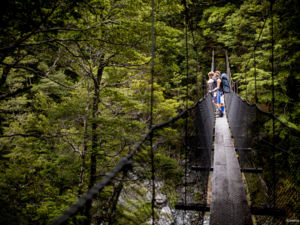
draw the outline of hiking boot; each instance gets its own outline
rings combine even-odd
[[[224,114],[223,114],[222,110],[219,110],[219,115],[218,113],[219,117],[223,117]]]

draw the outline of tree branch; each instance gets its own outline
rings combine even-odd
[[[132,44],[128,43],[117,43],[102,39],[98,38],[79,39],[69,38],[63,39],[51,38],[51,39],[43,41],[37,42],[32,42],[20,44],[18,45],[24,47],[29,46],[40,45],[48,43],[57,42],[83,42],[98,41],[109,44],[119,46],[133,47],[136,46],[136,43]],[[6,49],[4,48],[0,48],[0,51]]]
[[[49,77],[48,75],[43,73],[42,71],[36,70],[33,68],[23,65],[20,65],[20,64],[18,65],[9,65],[13,68],[17,68],[24,69],[31,72],[36,75],[43,78],[46,78],[61,86],[66,87],[64,88],[74,89],[81,85],[82,83],[85,79],[78,83],[77,85],[73,86],[69,86],[62,83]],[[7,65],[9,64],[5,64],[3,65]],[[0,99],[1,101],[1,97],[0,95]],[[7,95],[6,93],[5,95]]]
[[[0,101],[7,99],[11,97],[13,97],[17,95],[25,92],[31,89],[32,87],[33,86],[29,86],[27,87],[21,88],[16,90],[16,91],[11,92],[0,95]]]
[[[83,153],[71,142],[66,138],[63,138],[63,140],[64,140],[70,145],[74,152],[76,152],[80,154],[81,157]]]

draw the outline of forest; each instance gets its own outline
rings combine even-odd
[[[226,73],[225,53],[228,53],[231,77],[237,85],[239,95],[252,104],[256,104],[266,112],[270,112],[294,130],[299,133],[300,107],[300,1],[293,0],[154,0],[154,21],[152,25],[152,6],[150,0],[50,0],[3,0],[1,4],[0,63],[0,224],[49,224],[89,189],[119,162],[120,158],[130,152],[151,126],[167,121],[206,95],[207,72],[211,71],[212,50],[215,55],[215,68]],[[151,224],[151,205],[141,198],[136,198],[126,205],[120,189],[127,190],[127,195],[146,195],[147,189],[140,186],[138,182],[129,188],[121,183],[121,174],[118,181],[112,183],[68,223],[71,224]],[[178,122],[178,126],[164,128],[160,132],[160,137],[153,140],[154,148],[160,145],[160,150],[153,155],[158,178],[171,206],[178,200],[174,189],[183,182],[183,169],[179,166],[181,154],[179,137],[183,135],[184,122]],[[294,165],[293,179],[287,180],[281,185],[282,191],[294,190],[296,197],[291,197],[287,207],[293,208],[296,216],[300,211],[299,145],[289,149],[296,157],[287,159]],[[151,179],[149,170],[141,174],[130,176],[134,180],[140,176]],[[137,160],[141,162],[150,150],[146,146]],[[128,193],[130,188],[135,193]],[[274,89],[274,100],[271,94]]]

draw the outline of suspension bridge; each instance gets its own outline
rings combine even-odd
[[[175,206],[175,210],[184,211],[182,215],[191,211],[202,214],[202,221],[205,213],[209,213],[209,220],[211,225],[224,224],[253,224],[253,216],[263,217],[267,221],[277,221],[273,224],[281,224],[289,218],[294,216],[292,210],[284,207],[284,198],[291,197],[279,192],[280,179],[292,179],[293,165],[288,165],[288,172],[278,171],[276,167],[278,165],[275,155],[287,157],[296,157],[287,151],[291,144],[299,143],[299,133],[282,122],[272,114],[264,112],[255,105],[250,104],[233,92],[225,94],[226,115],[221,118],[216,118],[211,95],[209,94],[173,118],[163,123],[152,126],[140,141],[136,144],[135,148],[124,157],[120,159],[119,163],[109,172],[91,189],[59,217],[54,220],[51,224],[63,224],[79,212],[90,201],[104,191],[106,187],[114,182],[119,182],[120,176],[129,178],[135,176],[144,169],[151,173],[152,187],[147,191],[152,192],[153,215],[159,208],[156,203],[156,195],[158,187],[156,181],[157,177],[155,169],[154,156],[159,149],[152,149],[148,162],[138,162],[140,152],[151,143],[151,138],[156,138],[159,130],[169,126],[180,128],[179,121],[184,121],[183,130],[183,148],[182,152],[185,157],[180,160],[184,171],[184,181],[178,192],[179,200]],[[271,136],[265,132],[265,124],[271,121],[280,124]],[[203,195],[200,200],[195,198],[195,189]],[[183,216],[182,224],[188,224],[187,218]],[[285,138],[279,137],[282,132],[287,133]],[[157,216],[153,216],[152,221],[154,225]]]
[[[173,215],[179,215],[183,218],[176,224],[192,224],[189,218],[194,217],[195,224],[205,224],[205,215],[209,215],[209,225],[245,225],[256,224],[256,220],[263,224],[284,224],[290,220],[297,219],[295,210],[287,203],[292,198],[298,199],[297,193],[291,191],[297,188],[291,184],[287,192],[283,192],[280,186],[283,180],[293,180],[296,175],[295,165],[289,164],[288,158],[299,157],[287,150],[292,148],[296,149],[299,142],[299,132],[281,121],[272,113],[263,112],[256,104],[252,105],[238,96],[238,82],[232,82],[228,57],[226,50],[225,54],[226,70],[231,82],[231,92],[225,95],[225,102],[226,112],[223,118],[215,118],[215,110],[210,93],[204,96],[192,106],[188,107],[175,117],[160,124],[153,125],[152,116],[148,130],[143,137],[127,155],[120,159],[114,168],[109,172],[71,206],[51,223],[52,225],[65,224],[71,221],[76,225],[76,215],[82,213],[83,209],[102,193],[105,192],[105,188],[112,185],[119,190],[113,200],[109,201],[114,205],[106,207],[114,214],[117,204],[121,201],[121,205],[126,205],[126,201],[131,201],[137,199],[127,199],[121,192],[125,190],[129,191],[139,185],[149,192],[145,198],[151,207],[151,219],[147,224],[158,224],[161,208],[157,196],[161,193],[159,168],[156,168],[155,156],[159,151],[159,145],[154,144],[159,137],[160,131],[167,127],[171,127],[182,131],[180,139],[181,144],[181,153],[178,161],[184,173],[184,180],[176,189],[178,198],[174,208]],[[154,32],[152,32],[152,41],[151,116],[152,114],[153,96],[154,54],[155,49]],[[212,72],[215,68],[215,58],[213,50],[212,57]],[[286,172],[278,165],[282,162],[282,157],[285,164]],[[113,217],[105,224],[113,224]],[[137,207],[131,205],[130,208],[134,211]],[[272,63],[272,80],[273,78],[273,60]],[[188,61],[187,63],[187,80],[188,78]],[[273,106],[274,104],[274,90],[273,92]],[[187,85],[187,97],[189,88]],[[134,198],[132,193],[129,197]],[[188,49],[186,55],[188,60]]]

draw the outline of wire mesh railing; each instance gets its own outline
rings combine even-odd
[[[249,168],[244,174],[249,196],[251,201],[251,205],[253,209],[259,208],[261,216],[256,216],[256,220],[257,224],[284,224],[288,221],[298,221],[300,213],[299,176],[299,159],[300,133],[282,122],[272,114],[264,112],[255,105],[250,105],[234,93],[230,93],[225,96],[228,119],[239,158],[241,168]],[[273,119],[275,126],[273,135]]]

